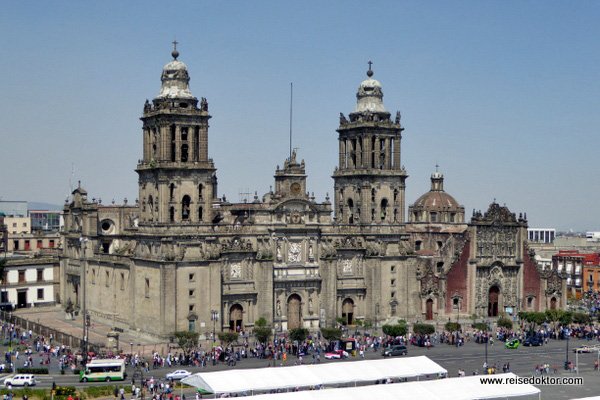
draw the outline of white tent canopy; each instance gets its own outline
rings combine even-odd
[[[429,375],[447,374],[447,370],[425,356],[397,358],[375,360],[366,360],[351,362],[336,362],[312,365],[306,365],[252,369],[238,369],[214,372],[198,373],[182,380],[185,384],[193,386],[210,393],[225,393],[263,391],[274,389],[286,389],[322,385],[326,386],[380,380],[390,378],[417,378]]]
[[[446,400],[450,399],[457,400],[496,399],[523,396],[539,396],[540,390],[531,384],[482,384],[480,379],[487,376],[467,376],[469,377],[454,378],[396,384],[374,385],[346,388],[322,390],[309,390],[305,391],[258,395],[251,398],[258,400],[356,400],[372,399],[385,400],[409,399]],[[517,376],[508,372],[507,374],[503,374],[488,376],[494,378],[513,378]]]

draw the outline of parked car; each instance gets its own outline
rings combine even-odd
[[[406,355],[408,351],[406,346],[404,345],[394,345],[384,349],[382,352],[382,356],[386,357],[391,356]]]
[[[523,347],[524,346],[539,346],[543,345],[543,339],[536,337],[530,337],[526,339],[522,342]]]
[[[518,348],[521,343],[519,339],[513,339],[509,341],[505,344],[506,349],[507,348],[512,349]]]
[[[24,387],[37,385],[36,383],[34,375],[28,374],[19,374],[7,377],[4,381],[4,386],[24,386]]]
[[[190,376],[191,374],[192,373],[186,370],[177,370],[171,373],[167,374],[166,375],[166,379],[179,380]]]
[[[588,345],[584,345],[573,349],[573,352],[576,353],[587,353],[598,352],[598,348],[589,346]]]
[[[325,354],[325,358],[328,359],[337,359],[346,358],[350,355],[345,351],[341,350],[334,350],[333,352],[327,353]]]

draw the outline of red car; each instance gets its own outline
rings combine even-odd
[[[346,358],[348,357],[348,353],[346,351],[340,350],[334,350],[333,352],[327,353],[325,354],[325,358],[328,359],[337,359]]]

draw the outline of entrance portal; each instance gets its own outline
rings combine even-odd
[[[230,316],[229,327],[231,331],[235,332],[239,332],[242,330],[243,314],[243,309],[241,305],[235,303],[230,309]]]
[[[497,317],[498,315],[498,311],[499,295],[500,291],[498,287],[496,286],[492,286],[489,290],[488,314],[489,317]]]
[[[343,301],[342,306],[342,317],[345,321],[346,325],[354,325],[353,316],[354,303],[351,298],[347,298]]]
[[[433,301],[432,299],[428,299],[426,302],[426,320],[432,320],[433,318]]]
[[[23,308],[27,307],[27,291],[25,290],[21,291],[18,291],[17,294],[17,307],[19,308]]]
[[[293,294],[288,298],[287,307],[287,326],[288,330],[293,329],[301,328],[302,315],[301,310],[301,299],[299,295]]]

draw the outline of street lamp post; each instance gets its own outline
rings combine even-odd
[[[215,348],[216,344],[216,324],[219,318],[219,312],[215,310],[212,310],[211,313],[211,319],[213,322],[213,349]]]
[[[486,334],[485,341],[485,362],[487,368],[488,362],[488,343],[489,339],[488,330],[489,323],[486,319],[486,325],[485,336]],[[486,372],[487,374],[487,371]]]
[[[81,278],[82,290],[82,322],[83,327],[82,338],[82,354],[84,365],[87,361],[87,317],[86,298],[87,294],[86,285],[86,272],[87,262],[86,251],[88,239],[82,236],[79,240],[82,245],[83,253],[82,274]]]
[[[568,370],[569,368],[569,334],[567,329],[564,329],[564,333],[566,337],[566,357],[565,366],[565,370]]]

